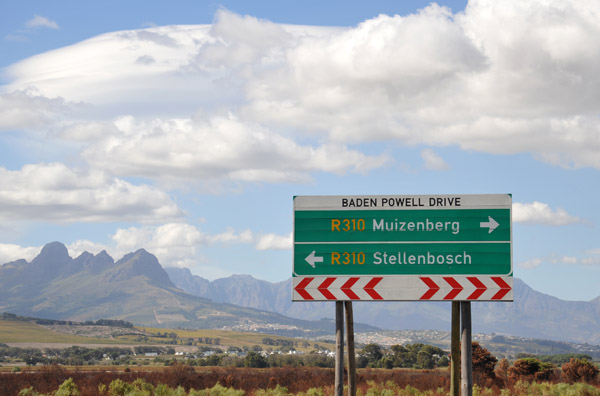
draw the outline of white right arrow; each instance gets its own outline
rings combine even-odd
[[[490,233],[496,229],[499,225],[499,223],[494,220],[491,216],[488,216],[489,221],[487,222],[480,222],[480,227],[483,228],[489,228],[489,232],[487,233]]]
[[[315,263],[319,262],[323,262],[323,257],[315,256],[316,251],[312,251],[305,259],[314,269],[315,267]]]

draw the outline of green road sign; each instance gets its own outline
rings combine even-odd
[[[511,252],[510,243],[388,243],[383,244],[373,243],[354,243],[350,244],[330,243],[326,244],[308,243],[296,245],[294,252],[295,274],[301,276],[324,275],[471,275],[509,275],[511,271]]]
[[[295,242],[352,242],[433,241],[510,241],[510,209],[425,209],[421,210],[348,210],[340,211],[328,210],[320,211],[308,210],[295,212]]]
[[[488,195],[380,196],[300,196],[294,198],[294,276],[336,275],[512,275],[512,241],[511,218],[512,197],[507,194]]]

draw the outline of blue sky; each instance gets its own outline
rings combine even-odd
[[[0,264],[20,258],[32,259],[46,242],[58,240],[66,244],[74,257],[85,250],[95,253],[105,249],[115,258],[142,247],[155,254],[164,266],[182,266],[209,280],[243,272],[268,281],[283,281],[291,275],[292,196],[297,195],[388,195],[513,193],[513,273],[537,290],[568,300],[588,300],[600,296],[600,211],[597,204],[600,163],[600,82],[598,78],[600,5],[580,0],[551,5],[541,1],[479,1],[468,2],[374,1],[211,1],[3,2],[0,21]]]

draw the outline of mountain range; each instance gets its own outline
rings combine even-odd
[[[535,291],[520,279],[514,278],[514,302],[472,302],[472,324],[474,332],[489,333],[585,343],[600,344],[600,296],[590,301],[565,301],[549,295]],[[167,267],[166,270],[175,285],[192,294],[212,299],[214,301],[267,310],[295,318],[313,319],[332,317],[334,313],[334,302],[291,302],[292,279],[276,283],[256,279],[249,275],[237,275],[212,281],[193,274],[188,269]],[[354,320],[381,328],[393,330],[414,329],[446,330],[450,329],[451,304],[447,302],[353,302]]]
[[[297,336],[312,336],[322,334],[333,334],[335,310],[333,302],[291,302],[292,279],[275,283],[256,279],[249,275],[237,275],[211,281],[193,274],[187,269],[162,267],[155,256],[143,249],[127,254],[117,262],[104,251],[95,255],[85,252],[76,258],[71,258],[65,246],[58,241],[46,245],[31,262],[21,259],[0,266],[0,311],[41,318],[84,321],[105,318],[126,320],[138,325],[173,328],[212,328],[263,332]],[[564,301],[532,289],[519,279],[514,279],[514,302],[473,302],[472,307],[473,332],[478,332],[596,344],[600,344],[600,297],[587,302]],[[450,302],[354,302],[355,330],[361,332],[382,329],[426,329],[447,331],[450,327]]]
[[[155,256],[142,249],[126,255],[116,262],[104,250],[96,255],[85,252],[74,259],[69,256],[67,248],[61,242],[52,242],[43,247],[39,255],[30,262],[23,259],[4,264],[0,268],[0,312],[8,312],[20,315],[51,319],[82,321],[105,318],[126,320],[135,324],[157,327],[205,328],[275,332],[286,335],[329,334],[336,327],[333,320],[311,321],[287,317],[277,313],[220,302],[193,295],[175,286]],[[363,330],[374,330],[372,326],[357,324]]]

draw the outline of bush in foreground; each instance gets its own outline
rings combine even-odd
[[[579,382],[594,383],[597,381],[599,370],[593,363],[586,359],[571,358],[568,363],[563,364],[562,369],[562,374],[565,381],[570,383]]]
[[[286,388],[278,385],[273,388],[265,389],[259,389],[247,394],[242,390],[225,387],[218,384],[210,388],[201,390],[191,389],[187,391],[181,386],[173,387],[163,384],[153,385],[139,378],[130,384],[118,379],[112,381],[107,387],[104,383],[99,386],[97,395],[106,396],[246,396],[293,396]],[[540,383],[523,381],[519,381],[510,389],[497,390],[474,386],[473,396],[528,396],[532,395],[581,396],[600,396],[600,389],[589,384],[581,383],[569,384],[565,383],[553,384],[546,382]],[[358,388],[357,396],[444,396],[448,394],[448,390],[444,388],[421,391],[409,385],[401,387],[390,381],[383,383],[370,381],[365,389]],[[47,394],[35,392],[32,388],[23,389],[18,396],[80,396],[79,390],[72,379],[67,379],[57,390]],[[304,392],[299,392],[295,396],[333,396],[333,387],[325,388],[312,388]]]

